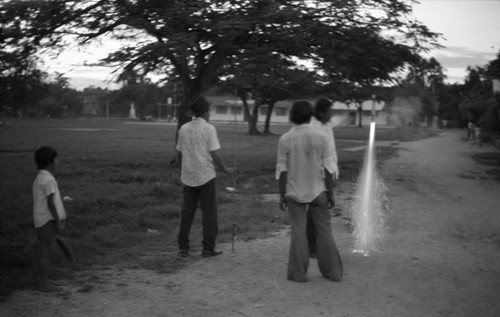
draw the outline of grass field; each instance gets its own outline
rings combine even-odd
[[[67,230],[61,236],[73,253],[74,261],[67,263],[58,250],[53,250],[54,278],[72,278],[74,273],[92,266],[106,267],[112,265],[150,269],[162,272],[172,272],[183,266],[187,261],[176,258],[176,238],[180,212],[181,188],[178,169],[170,167],[169,163],[174,154],[175,125],[131,124],[124,120],[110,119],[34,120],[13,120],[0,128],[0,294],[7,294],[15,289],[33,287],[35,282],[34,244],[37,238],[32,219],[32,183],[37,171],[33,157],[34,150],[41,145],[50,145],[58,150],[60,163],[56,175],[62,196],[71,196],[75,201],[66,205],[68,216]],[[235,166],[239,171],[238,180],[239,195],[225,192],[223,187],[232,186],[232,180],[220,174],[218,179],[219,205],[219,242],[230,242],[233,222],[238,224],[239,239],[252,239],[265,236],[281,228],[284,224],[272,221],[279,211],[276,204],[265,203],[261,195],[277,193],[277,185],[274,179],[275,155],[279,135],[288,130],[288,125],[272,127],[273,136],[248,136],[246,125],[216,124],[222,148],[221,153],[227,166]],[[363,151],[341,152],[343,148],[360,145],[359,140],[368,140],[368,128],[338,128],[336,132],[342,181],[353,182],[362,164]],[[414,130],[382,129],[377,131],[377,140],[409,140],[428,135]],[[198,214],[191,235],[193,254],[201,251],[200,218]],[[382,161],[395,153],[395,147],[378,148],[378,160]]]

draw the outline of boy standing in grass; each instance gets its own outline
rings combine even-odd
[[[216,239],[218,232],[218,227],[216,193],[216,185],[215,181],[216,175],[214,164],[230,176],[230,172],[225,166],[218,152],[220,146],[215,127],[207,122],[209,115],[209,103],[203,96],[197,95],[191,99],[188,105],[194,115],[194,119],[181,127],[178,134],[177,150],[181,167],[181,181],[183,185],[183,197],[180,228],[178,236],[178,256],[187,258],[189,249],[189,236],[195,213],[199,203],[201,203],[203,236],[202,245],[202,257],[219,256],[223,252],[215,250]]]
[[[35,151],[35,161],[38,169],[38,173],[33,184],[33,205],[34,225],[37,231],[38,241],[37,259],[40,271],[40,290],[46,292],[53,292],[60,291],[61,288],[52,284],[49,280],[50,261],[49,259],[51,247],[55,243],[57,230],[63,230],[65,226],[66,213],[56,180],[52,173],[55,169],[58,162],[56,149],[46,146],[42,146]]]

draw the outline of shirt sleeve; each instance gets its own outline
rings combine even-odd
[[[47,179],[42,185],[42,191],[44,196],[47,197],[51,195],[51,194],[55,194],[57,190],[57,184],[55,180],[56,179],[51,178],[49,179]]]
[[[216,151],[214,150],[219,150],[221,147],[218,138],[217,133],[215,127],[211,126],[210,127],[208,135],[208,146],[209,152]]]
[[[322,161],[323,167],[327,169],[331,174],[334,174],[336,170],[336,163],[333,156],[334,146],[332,143],[331,145],[325,135],[324,140],[324,146],[325,150],[323,153]]]
[[[288,152],[289,152],[288,148],[285,143],[285,142],[281,137],[278,143],[277,156],[276,172],[275,177],[276,180],[279,180],[280,174],[283,172],[287,172],[288,170]]]

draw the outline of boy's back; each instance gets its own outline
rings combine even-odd
[[[220,145],[215,128],[215,127],[207,122],[202,118],[195,118],[194,120],[183,125],[179,131],[179,136],[177,148],[182,154],[182,164],[181,179],[182,183],[191,186],[198,186],[205,183],[216,176],[212,157],[210,152],[220,149]]]
[[[52,174],[46,170],[39,170],[33,184],[33,198],[34,202],[33,206],[34,224],[35,228],[38,228],[42,226],[47,222],[54,219],[49,211],[48,198],[52,193],[54,196],[54,204],[58,213],[60,220],[66,220],[66,212],[62,201],[57,182]]]

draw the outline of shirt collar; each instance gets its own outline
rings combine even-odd
[[[206,122],[206,120],[202,117],[194,117],[192,121],[197,121]]]
[[[305,124],[293,125],[294,130],[295,129],[301,129],[310,128],[311,126],[311,124],[309,123],[303,123]]]

